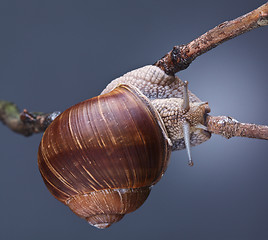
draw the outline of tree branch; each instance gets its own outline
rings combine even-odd
[[[256,9],[246,14],[231,21],[227,21],[217,26],[196,39],[186,45],[173,46],[173,49],[162,58],[154,64],[167,73],[169,75],[173,75],[177,72],[186,69],[195,58],[217,46],[222,43],[235,37],[251,30],[259,27],[268,25],[268,2]]]
[[[0,101],[0,121],[1,121],[8,127],[15,132],[21,134],[25,136],[30,136],[34,133],[37,133],[45,131],[45,130],[49,125],[60,113],[60,112],[45,113],[37,112],[28,112],[25,108],[20,114],[20,112],[17,106],[13,103],[7,101],[1,100]]]
[[[186,45],[175,46],[172,51],[168,53],[154,64],[163,70],[169,75],[173,75],[177,72],[187,68],[196,57],[206,52],[220,44],[239,35],[258,27],[268,25],[268,2],[255,10],[234,20],[225,22],[219,25]],[[45,113],[32,113],[25,110],[21,113],[15,104],[6,101],[0,100],[0,120],[12,130],[25,136],[29,136],[35,133],[43,132],[54,119],[60,114],[59,112]],[[207,125],[208,131],[215,134],[219,134],[227,138],[235,136],[264,139],[268,139],[268,126],[264,126],[252,124],[239,123],[233,118],[223,116],[217,117],[207,116]]]
[[[207,130],[212,133],[221,135],[228,139],[235,136],[240,137],[255,138],[260,139],[264,139],[268,140],[268,126],[260,125],[245,123],[241,123],[234,119],[235,118],[224,116],[207,116],[206,122]]]

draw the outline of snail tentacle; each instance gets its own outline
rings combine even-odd
[[[190,146],[190,125],[186,120],[183,124],[183,131],[185,144],[187,152],[188,158],[188,162],[189,166],[193,166],[193,163],[191,155]]]

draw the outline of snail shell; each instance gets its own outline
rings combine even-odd
[[[41,174],[48,189],[58,200],[69,206],[72,211],[79,216],[86,219],[92,225],[99,228],[106,228],[118,221],[126,214],[134,211],[142,205],[149,195],[151,187],[161,178],[167,167],[171,151],[171,145],[161,118],[149,101],[137,88],[124,85],[120,85],[112,91],[80,103],[68,109],[55,119],[45,132],[39,147],[38,158],[38,163]]]

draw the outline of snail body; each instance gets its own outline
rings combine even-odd
[[[147,66],[133,71],[111,82],[102,93],[98,96],[75,105],[65,111],[54,120],[45,132],[39,147],[38,158],[38,163],[41,174],[47,187],[54,197],[68,206],[76,214],[85,219],[92,225],[99,228],[105,228],[122,219],[124,215],[133,211],[140,207],[148,197],[152,186],[160,180],[166,170],[172,150],[179,150],[186,147],[191,162],[189,147],[199,144],[209,139],[210,135],[203,127],[206,115],[209,110],[207,103],[202,102],[193,94],[187,90],[187,85],[177,78],[167,75],[161,70],[154,66]]]

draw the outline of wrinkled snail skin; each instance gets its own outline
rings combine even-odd
[[[114,80],[103,90],[101,94],[104,94],[112,90],[120,84],[126,84],[137,88],[149,99],[160,114],[163,120],[168,133],[168,135],[172,142],[172,151],[179,150],[186,148],[182,131],[183,120],[185,112],[182,107],[184,87],[184,82],[176,76],[172,76],[168,75],[158,67],[152,65],[148,65],[129,72]],[[187,113],[187,121],[191,121],[190,138],[191,146],[196,146],[210,139],[211,134],[202,127],[205,123],[205,117],[210,111],[208,104],[203,102],[194,94],[188,91],[188,96],[190,104],[190,109]]]
[[[184,85],[183,81],[176,76],[167,75],[164,71],[157,67],[152,65],[149,65],[133,70],[116,79],[112,81],[107,86],[102,92],[101,95],[111,91],[119,85],[124,84],[133,86],[139,89],[149,100],[158,99],[179,98],[183,99],[183,93]],[[189,91],[189,98],[190,102],[202,102],[199,98]]]
[[[207,103],[201,102],[195,95],[188,91],[185,84],[179,78],[166,75],[163,71],[154,66],[146,66],[128,73],[110,83],[104,91],[98,96],[72,106],[56,118],[46,130],[40,144],[38,154],[38,163],[40,172],[47,187],[54,197],[65,204],[76,214],[85,219],[92,225],[99,228],[106,228],[122,219],[124,215],[134,211],[142,205],[149,195],[152,186],[160,180],[166,170],[172,150],[179,150],[187,147],[190,162],[189,146],[199,144],[209,139],[210,135],[204,127],[205,118],[209,110]],[[187,137],[189,142],[184,142]],[[184,129],[188,129],[186,134]]]

